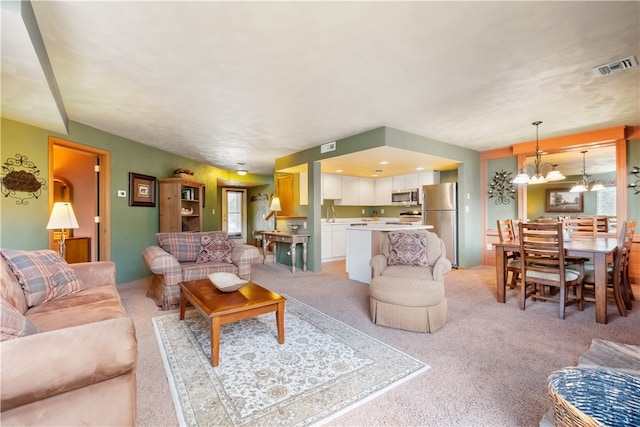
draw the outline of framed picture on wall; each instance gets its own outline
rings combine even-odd
[[[129,205],[133,206],[156,207],[156,177],[129,172],[129,182],[130,186],[129,191]]]
[[[557,189],[546,189],[546,212],[573,213],[578,213],[583,212],[583,192],[572,192],[565,188],[566,189],[555,188]]]

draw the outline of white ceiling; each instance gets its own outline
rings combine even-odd
[[[478,151],[499,148],[534,139],[536,133],[530,122],[541,119],[540,139],[623,125],[640,125],[640,74],[637,68],[606,77],[595,77],[592,67],[633,55],[640,57],[640,1],[619,2],[226,2],[120,2],[40,1],[32,4],[68,119],[224,169],[233,169],[241,162],[249,172],[271,174],[276,158],[381,126],[387,126]],[[64,134],[64,125],[20,19],[16,2],[2,1],[2,116]]]

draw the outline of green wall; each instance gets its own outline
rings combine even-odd
[[[487,208],[487,222],[486,227],[489,229],[496,229],[496,220],[511,219],[518,219],[518,207],[517,192],[515,199],[508,198],[508,204],[501,203],[497,204],[498,197],[490,198],[488,192],[491,184],[487,183],[483,191],[483,197],[488,197]],[[515,158],[505,158],[489,160],[487,167],[487,177],[490,183],[494,177],[496,172],[504,171],[509,172],[513,172],[511,178],[515,177],[515,171],[517,171],[517,159]],[[514,189],[517,191],[517,185],[513,184]]]
[[[2,163],[18,154],[24,155],[38,166],[41,177],[48,181],[48,137],[53,136],[69,141],[108,151],[111,157],[111,187],[110,192],[111,214],[111,259],[116,263],[118,284],[145,277],[150,274],[140,255],[144,248],[155,243],[155,234],[159,229],[159,207],[129,207],[127,198],[117,198],[117,190],[129,190],[129,171],[157,177],[170,177],[176,168],[185,168],[194,172],[194,179],[206,185],[206,204],[203,221],[205,230],[217,230],[221,228],[221,190],[218,186],[217,179],[248,183],[253,186],[247,191],[249,195],[259,192],[273,194],[273,177],[250,174],[240,178],[235,172],[220,169],[138,143],[73,121],[69,121],[69,135],[63,135],[3,118],[1,134],[0,159]],[[39,198],[30,200],[28,205],[18,205],[15,198],[0,198],[0,247],[30,250],[48,248],[48,234],[46,228],[48,220],[48,185]],[[216,215],[211,212],[215,207]]]

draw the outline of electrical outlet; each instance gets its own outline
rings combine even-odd
[[[385,213],[385,212],[383,208],[380,210],[382,215],[383,214]]]
[[[215,209],[212,209],[212,214],[215,215]]]
[[[486,250],[490,250],[489,251],[493,249],[492,244],[488,243],[486,245]]]
[[[118,190],[117,193],[117,197],[121,198],[125,198],[126,196],[126,190]]]
[[[307,229],[307,222],[303,222],[303,229]]]
[[[362,209],[361,212],[364,216],[365,213],[365,209]]]

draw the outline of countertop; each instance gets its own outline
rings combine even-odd
[[[356,225],[351,225],[346,228],[347,230],[362,231],[386,231],[409,230],[421,230],[433,229],[433,225],[411,224],[384,224],[372,223],[374,224]]]

